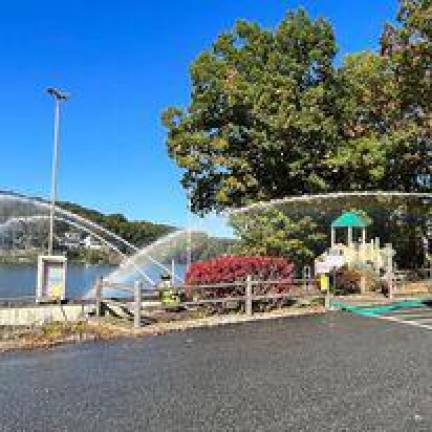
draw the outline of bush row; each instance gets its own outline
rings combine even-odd
[[[206,261],[198,262],[191,265],[186,275],[186,294],[187,298],[203,299],[222,298],[240,298],[244,296],[245,292],[245,285],[222,287],[194,290],[194,286],[205,285],[210,285],[227,284],[235,282],[244,282],[250,275],[254,281],[286,281],[286,283],[280,284],[266,284],[254,285],[254,295],[262,295],[272,293],[287,293],[292,287],[292,281],[294,270],[294,265],[285,259],[268,257],[238,256],[226,256]],[[222,304],[214,306],[210,308],[220,311],[226,309],[227,305]],[[269,301],[272,307],[278,304],[282,304],[284,301]],[[238,307],[242,307],[242,303],[238,301]]]

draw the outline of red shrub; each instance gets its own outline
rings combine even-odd
[[[263,257],[248,257],[228,256],[226,257],[220,257],[212,260],[193,263],[188,270],[186,274],[186,285],[209,285],[245,281],[249,274],[255,280],[284,280],[291,281],[294,270],[293,264],[283,258]],[[240,294],[241,290],[244,294],[244,288],[238,289],[223,289],[213,290],[206,292],[206,297],[220,297],[231,295]],[[289,283],[284,285],[264,286],[261,290],[256,287],[254,291],[279,292],[285,291],[290,287]],[[185,293],[189,296],[191,289]]]

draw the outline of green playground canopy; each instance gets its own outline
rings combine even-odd
[[[364,217],[358,213],[354,212],[345,212],[331,223],[332,228],[345,228],[349,227],[358,228],[365,228],[370,225],[370,222]]]

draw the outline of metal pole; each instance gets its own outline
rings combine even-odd
[[[60,101],[57,97],[55,100],[54,127],[54,145],[52,165],[51,180],[51,200],[49,224],[48,254],[51,255],[53,254],[53,245],[54,227],[55,209],[55,205],[57,197],[57,174],[58,168],[59,146],[59,139],[60,117]]]
[[[48,250],[49,255],[53,255],[54,222],[55,218],[55,206],[57,198],[57,176],[59,161],[60,130],[60,106],[61,102],[68,100],[69,96],[70,95],[57,88],[51,87],[46,90],[48,94],[54,97],[55,101],[54,124],[54,148],[52,164],[51,181],[51,203],[50,208]]]

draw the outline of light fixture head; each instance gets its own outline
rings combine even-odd
[[[47,89],[47,93],[55,98],[60,101],[65,101],[69,99],[70,97],[70,93],[68,93],[58,88],[54,87],[50,87]]]

